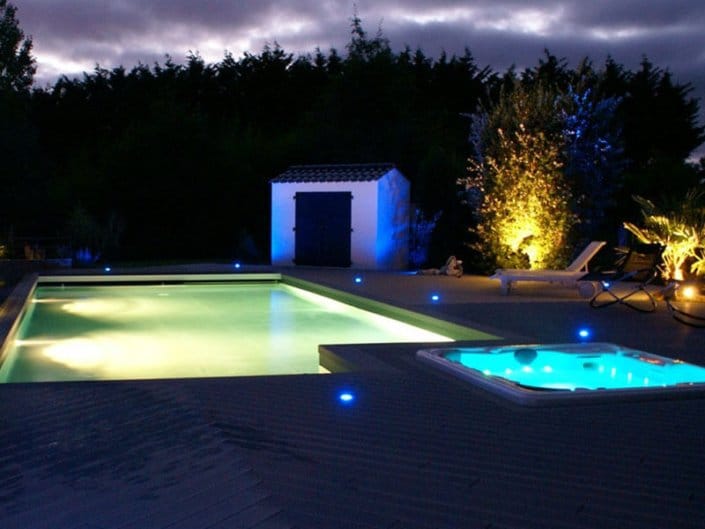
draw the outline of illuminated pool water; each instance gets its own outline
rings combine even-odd
[[[417,352],[419,357],[461,377],[478,383],[487,388],[519,401],[536,400],[560,400],[564,398],[600,398],[613,392],[623,395],[627,392],[638,391],[662,394],[683,389],[705,391],[705,368],[680,361],[608,343],[581,343],[577,344],[543,345],[517,345],[494,347],[432,349]]]
[[[118,286],[38,286],[0,367],[0,382],[20,382],[68,380],[172,378],[307,373],[319,373],[318,344],[392,342],[453,341],[447,337],[278,282],[245,283]]]

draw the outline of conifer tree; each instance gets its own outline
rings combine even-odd
[[[25,38],[16,18],[16,7],[4,0],[0,0],[0,91],[11,91],[22,92],[26,91],[31,87],[36,70],[35,61],[31,54],[32,44],[31,38]]]

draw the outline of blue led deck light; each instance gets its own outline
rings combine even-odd
[[[236,269],[240,269],[242,265],[241,264],[239,261],[236,261],[233,265],[234,268]]]
[[[355,275],[353,279],[354,283],[357,284],[361,284],[363,281],[363,277],[360,275]]]
[[[590,338],[592,334],[592,332],[587,328],[583,327],[578,330],[578,337],[582,340],[586,340]]]
[[[341,391],[338,395],[338,399],[341,404],[348,405],[353,403],[355,399],[355,396],[352,392],[348,391]]]
[[[431,296],[431,301],[435,303],[440,301],[440,295],[436,293],[433,293]]]
[[[105,266],[104,269],[105,272],[107,273],[111,272],[112,268],[109,266]]]

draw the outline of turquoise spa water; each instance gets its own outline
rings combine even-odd
[[[561,346],[523,346],[457,349],[442,353],[446,360],[478,371],[487,376],[504,378],[527,387],[556,390],[599,389],[617,389],[655,387],[666,387],[696,383],[705,383],[705,368],[685,363],[680,361],[610,344],[569,344]]]
[[[0,382],[170,378],[319,373],[318,344],[434,341],[452,341],[446,337],[324,297],[280,283],[243,283],[239,284],[197,284],[154,286],[39,286],[0,368]]]

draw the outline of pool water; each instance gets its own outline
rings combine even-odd
[[[486,376],[501,377],[524,386],[552,390],[611,389],[678,385],[705,381],[705,368],[644,352],[609,344],[549,346],[519,346],[452,350],[444,354],[445,359],[479,371]]]
[[[13,382],[169,378],[319,373],[318,344],[397,342],[432,342],[453,341],[447,337],[278,282],[249,283],[116,286],[39,286],[0,365],[0,382]]]

